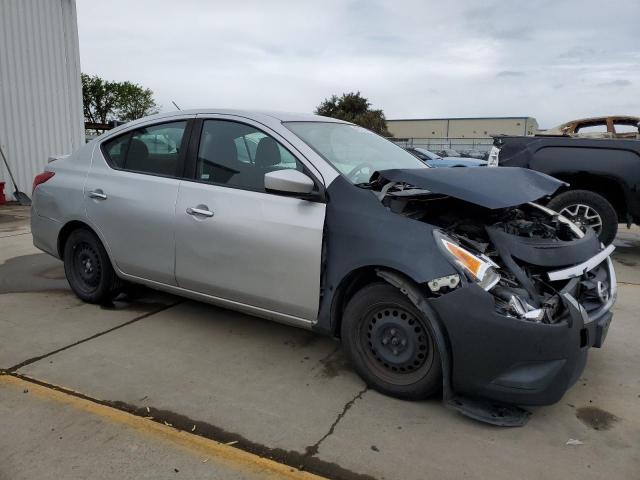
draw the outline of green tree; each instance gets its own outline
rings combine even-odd
[[[316,108],[315,113],[318,115],[326,116],[351,122],[373,131],[383,136],[390,137],[391,133],[387,130],[386,119],[381,109],[370,109],[371,105],[369,101],[361,95],[359,91],[342,94],[341,98],[334,94],[328,99],[326,99]]]
[[[153,97],[153,92],[149,89],[128,81],[118,84],[118,100],[116,104],[116,115],[119,121],[128,122],[158,112],[158,107]]]
[[[94,123],[106,123],[115,119],[115,109],[118,102],[118,84],[115,82],[107,81],[97,76],[91,76],[83,73],[81,74],[83,103],[83,107],[85,120]]]
[[[105,123],[115,120],[127,122],[158,112],[158,106],[154,100],[152,91],[141,86],[128,81],[122,82],[107,81],[95,75],[91,76],[81,73],[84,117],[87,121],[95,123]]]

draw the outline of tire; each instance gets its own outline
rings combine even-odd
[[[574,221],[582,228],[585,224],[589,224],[590,220],[585,217],[586,208],[589,208],[599,216],[600,224],[598,228],[594,228],[601,242],[607,245],[613,241],[616,235],[618,227],[618,216],[616,211],[609,201],[599,194],[586,190],[570,190],[556,196],[546,205],[551,209],[563,214]]]
[[[397,288],[385,283],[376,283],[364,287],[351,298],[344,312],[341,329],[342,346],[357,372],[369,386],[382,393],[398,398],[415,400],[429,397],[440,391],[442,385],[441,358],[436,345],[430,323],[418,309]]]
[[[88,303],[101,304],[110,302],[117,292],[121,282],[116,275],[106,251],[98,237],[90,230],[82,228],[74,231],[70,234],[64,245],[64,266],[66,277],[73,291],[79,298]]]

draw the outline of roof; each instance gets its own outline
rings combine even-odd
[[[178,110],[160,113],[140,118],[121,125],[103,134],[100,138],[104,139],[115,135],[139,125],[148,125],[154,122],[166,119],[179,118],[187,116],[216,114],[219,115],[226,115],[243,118],[256,121],[262,124],[273,128],[282,122],[291,122],[295,121],[304,122],[320,122],[349,123],[336,119],[312,114],[287,112],[249,110],[227,109],[219,109],[209,108],[207,109],[198,109]]]
[[[161,113],[145,117],[142,120],[160,119],[180,115],[214,114],[231,115],[250,118],[258,120],[265,117],[269,117],[283,122],[296,121],[316,121],[346,123],[341,120],[307,113],[283,112],[276,111],[260,110],[226,109],[206,108],[197,109],[179,110]]]

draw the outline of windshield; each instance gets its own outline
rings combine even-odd
[[[418,147],[416,147],[415,150],[423,154],[432,160],[442,159],[441,158],[441,157],[434,153],[426,149]]]
[[[329,122],[287,122],[283,124],[326,160],[350,181],[355,184],[368,182],[372,174],[376,171],[391,169],[397,169],[428,168],[422,161],[391,142],[364,128],[355,125]]]

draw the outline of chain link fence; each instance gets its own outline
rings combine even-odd
[[[483,138],[390,138],[391,141],[404,148],[414,148],[418,147],[426,149],[442,156],[460,156],[486,159],[493,143],[493,138]]]

